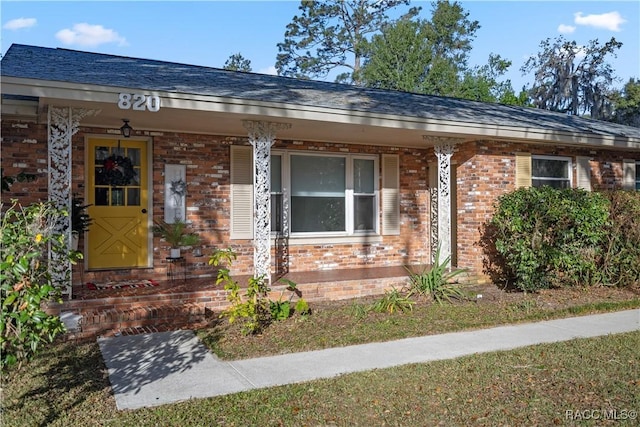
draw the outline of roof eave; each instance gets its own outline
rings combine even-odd
[[[175,92],[143,90],[144,94],[160,96],[163,108],[205,111],[254,116],[265,116],[272,117],[276,120],[308,120],[366,126],[409,129],[423,132],[427,135],[449,135],[463,138],[512,140],[524,142],[534,142],[594,146],[629,149],[640,149],[640,138],[590,133],[580,133],[550,130],[541,128],[483,124],[449,120],[444,120],[388,114],[374,113],[358,110],[349,110],[289,103],[279,103],[247,99]],[[84,84],[13,77],[4,76],[1,83],[2,93],[73,101],[117,104],[119,94],[124,92],[141,91],[137,88]]]

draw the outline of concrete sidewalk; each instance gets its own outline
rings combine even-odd
[[[117,337],[99,338],[98,342],[107,367],[118,409],[131,409],[154,406],[196,398],[210,397],[260,388],[296,383],[348,373],[459,357],[472,354],[511,349],[537,344],[563,341],[640,330],[640,309],[487,329],[412,338],[389,342],[368,344],[237,361],[221,361],[204,346],[191,330]]]

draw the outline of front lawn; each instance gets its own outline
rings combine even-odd
[[[117,411],[97,343],[57,343],[24,369],[2,379],[2,424],[9,426],[243,426],[264,426],[333,425],[341,426],[416,425],[571,425],[576,418],[591,416],[585,425],[602,425],[604,417],[617,417],[619,425],[638,425],[631,416],[640,409],[640,361],[637,352],[640,347],[640,332],[536,346],[511,351],[469,356],[457,359],[347,375],[336,378],[131,411]],[[375,341],[510,323],[640,307],[640,301],[633,290],[601,289],[549,291],[538,294],[515,294],[496,292],[488,288],[480,301],[461,304],[417,306],[411,313],[389,315],[372,313],[361,316],[363,301],[312,305],[313,315],[305,319],[295,318],[271,326],[260,336],[247,337],[222,323],[200,332],[219,354],[233,358]]]

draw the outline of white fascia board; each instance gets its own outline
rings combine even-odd
[[[95,85],[84,85],[72,83],[5,77],[2,82],[2,93],[89,102],[118,103],[118,93],[137,92],[160,97],[163,108],[205,111],[296,120],[306,120],[368,126],[416,130],[435,135],[448,135],[516,140],[524,142],[547,142],[576,145],[599,146],[613,148],[640,149],[640,139],[636,138],[588,133],[577,133],[536,128],[491,125],[385,114],[285,103],[280,103],[225,97],[147,90],[122,87]]]

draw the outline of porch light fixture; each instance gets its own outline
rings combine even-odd
[[[127,119],[122,119],[124,123],[121,127],[120,129],[122,134],[124,138],[128,138],[130,137],[133,130],[133,129],[129,124],[129,120]]]

